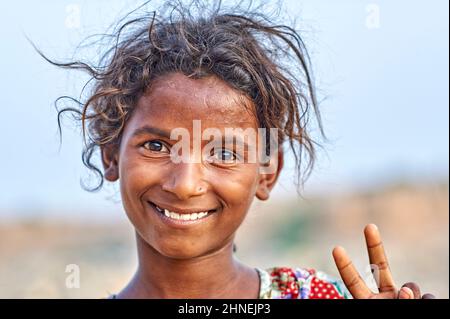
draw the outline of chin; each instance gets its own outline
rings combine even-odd
[[[169,258],[176,259],[190,259],[194,258],[199,257],[205,254],[210,250],[206,249],[203,249],[199,247],[192,247],[188,249],[187,250],[185,246],[163,245],[158,245],[157,247],[153,247],[162,255]]]
[[[207,255],[222,249],[225,246],[223,241],[211,240],[212,239],[196,235],[188,236],[183,236],[166,233],[164,234],[159,233],[156,236],[154,232],[143,234],[139,232],[138,233],[141,243],[143,243],[155,253],[168,258],[181,260],[186,259],[191,259]]]

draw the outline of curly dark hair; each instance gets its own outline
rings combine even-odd
[[[85,71],[89,74],[93,86],[85,102],[66,96],[57,99],[56,105],[66,98],[77,105],[58,108],[58,127],[61,135],[61,116],[70,111],[81,125],[85,143],[82,155],[83,163],[99,177],[99,182],[93,187],[82,186],[89,191],[100,190],[104,181],[102,170],[94,163],[93,156],[98,148],[108,145],[118,146],[124,126],[133,111],[138,100],[155,79],[171,72],[180,72],[192,78],[199,78],[212,75],[216,76],[246,95],[254,102],[258,122],[261,128],[278,128],[279,144],[288,141],[295,157],[297,173],[297,185],[303,184],[310,174],[316,158],[316,147],[321,145],[311,138],[309,120],[312,114],[316,118],[321,136],[325,138],[320,117],[309,57],[301,37],[294,27],[274,23],[273,19],[262,13],[261,6],[255,8],[251,1],[225,9],[220,0],[210,5],[197,0],[184,5],[181,1],[169,1],[156,11],[146,10],[147,2],[121,19],[111,33],[99,35],[102,40],[109,40],[109,46],[96,64],[79,61],[64,63],[52,61],[37,49],[38,53],[49,62],[59,67]],[[306,160],[305,171],[300,172]],[[132,18],[137,12],[139,17]],[[99,44],[98,40],[90,44]]]

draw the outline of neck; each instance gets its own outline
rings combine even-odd
[[[162,255],[137,235],[137,246],[139,266],[133,278],[126,288],[119,294],[118,298],[207,298],[258,298],[259,290],[259,277],[255,270],[237,261],[233,256],[233,244],[232,240],[220,249],[198,257],[187,259],[175,259]]]

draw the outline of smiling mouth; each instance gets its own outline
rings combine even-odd
[[[217,209],[207,210],[199,211],[201,210],[193,211],[176,211],[170,210],[166,208],[161,207],[152,202],[148,201],[149,204],[154,207],[157,212],[171,220],[178,221],[196,221],[201,220],[206,218],[217,211]]]

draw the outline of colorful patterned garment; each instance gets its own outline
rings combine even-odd
[[[352,298],[342,281],[333,278],[324,273],[310,269],[280,267],[277,267],[266,270],[257,269],[260,277],[261,286],[259,299],[348,299]]]
[[[311,269],[280,267],[275,267],[265,270],[256,268],[260,278],[260,285],[259,298],[262,299],[351,299],[352,297],[341,280],[337,280],[322,272]],[[108,299],[117,299],[116,294],[108,296]]]

